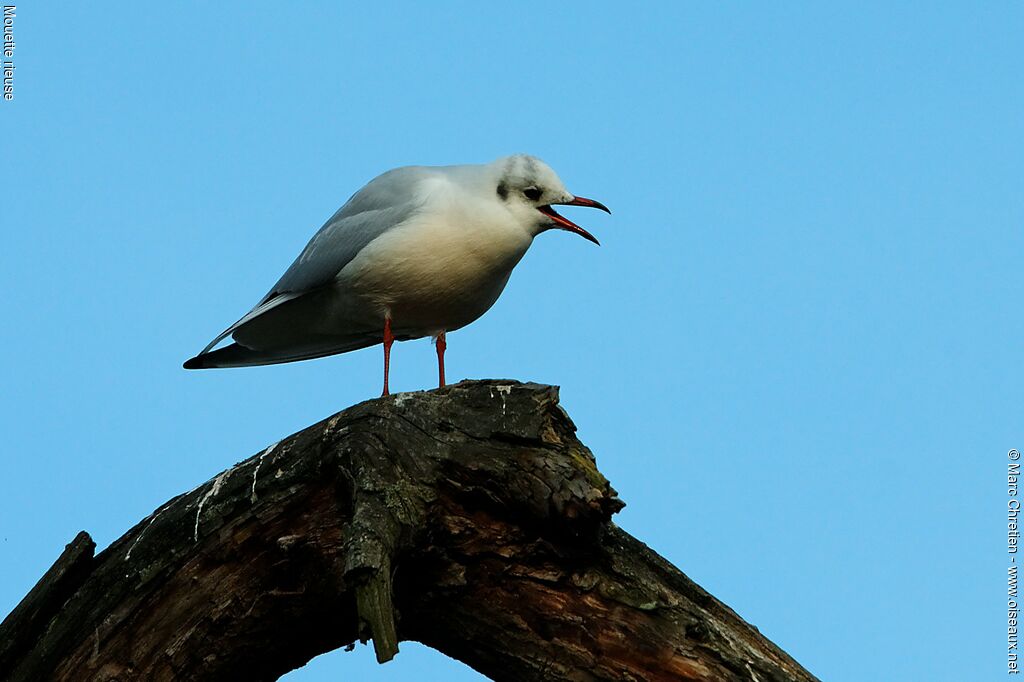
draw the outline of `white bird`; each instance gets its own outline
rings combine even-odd
[[[445,335],[478,319],[498,298],[514,269],[538,234],[554,227],[573,232],[598,245],[596,237],[554,211],[553,205],[587,206],[610,212],[602,203],[570,194],[550,166],[530,155],[513,155],[488,164],[434,167],[412,166],[386,171],[359,190],[320,228],[286,272],[254,308],[218,336],[197,355],[184,363],[186,369],[267,365],[322,357],[384,343],[384,396],[387,392],[392,342],[435,336],[440,386],[444,386]],[[214,351],[214,347],[230,334],[234,342]]]

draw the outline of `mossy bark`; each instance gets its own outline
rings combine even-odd
[[[81,535],[0,628],[0,678],[7,680],[274,680],[320,653],[372,638],[379,661],[390,660],[403,640],[416,640],[454,657],[495,680],[811,680],[816,679],[753,628],[650,549],[615,526],[610,517],[623,506],[558,403],[557,389],[547,386],[491,381],[467,382],[436,391],[396,395],[359,404],[266,449],[192,491],[169,501],[94,558],[88,535]]]

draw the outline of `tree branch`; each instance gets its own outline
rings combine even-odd
[[[93,559],[91,541],[83,532],[0,627],[0,678],[15,680],[166,680],[275,679],[321,653],[372,637],[379,662],[391,660],[402,640],[421,641],[497,680],[693,680],[808,681],[816,679],[729,609],[609,519],[623,504],[598,470],[591,452],[578,440],[553,387],[494,381],[467,382],[436,391],[396,395],[359,404],[266,449],[190,492],[170,500]]]

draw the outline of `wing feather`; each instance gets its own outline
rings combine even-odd
[[[201,351],[199,355],[207,353],[222,340],[246,323],[252,320],[266,312],[282,304],[299,297],[302,293],[292,292],[278,295],[268,300],[266,298],[244,316],[221,333],[215,338]]]
[[[416,191],[416,184],[431,171],[426,167],[404,167],[389,171],[377,177],[357,192],[321,227],[278,281],[253,309],[211,341],[199,355],[207,354],[219,343],[247,323],[282,304],[291,301],[331,283],[348,263],[374,239],[408,220],[418,212],[422,204]]]
[[[393,228],[405,222],[417,212],[421,205],[414,187],[427,171],[417,166],[391,170],[376,178],[349,199],[315,234],[300,254],[260,303],[265,302],[278,293],[310,291],[331,282],[350,261],[373,240]]]

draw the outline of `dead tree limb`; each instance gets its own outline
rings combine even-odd
[[[609,519],[622,505],[559,405],[556,388],[511,382],[468,382],[436,391],[398,395],[359,404],[270,447],[188,493],[170,500],[93,559],[89,537],[82,533],[0,628],[0,678],[7,680],[273,680],[322,653],[371,637],[379,660],[390,660],[402,640],[416,640],[454,657],[495,680],[701,680],[800,681],[816,679],[742,619]]]

